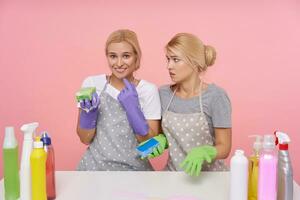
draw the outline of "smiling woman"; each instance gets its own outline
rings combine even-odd
[[[160,101],[157,87],[153,84],[143,80],[136,79],[133,74],[140,66],[141,51],[139,45],[136,34],[132,31],[128,30],[119,30],[114,32],[108,37],[105,50],[108,63],[112,73],[108,75],[103,74],[89,77],[84,80],[82,87],[96,87],[97,92],[93,94],[93,100],[84,99],[80,104],[77,129],[77,133],[82,143],[89,145],[88,149],[79,163],[78,170],[106,170],[117,171],[130,170],[141,171],[152,170],[147,160],[141,160],[135,148],[141,142],[156,135],[159,131],[159,127],[161,115]],[[90,112],[85,112],[87,107]]]

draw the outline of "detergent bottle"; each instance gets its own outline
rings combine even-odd
[[[16,138],[15,139],[14,128],[12,127],[6,127],[5,130],[5,134],[3,146],[3,161],[4,167],[3,165],[4,173],[4,187],[5,199],[8,200],[15,200],[19,198],[20,196],[20,182],[19,177],[18,156],[18,146]]]
[[[38,126],[39,124],[36,122],[32,122],[34,123],[25,124],[21,127],[21,131],[22,131],[24,135],[22,153],[21,161],[20,174],[20,194],[21,200],[31,200],[31,179],[30,160],[30,156],[32,151],[33,145],[33,134],[35,130]]]
[[[290,143],[290,139],[288,135],[286,133],[278,131],[274,131],[279,145],[278,160],[278,181],[277,196],[277,200],[293,200],[293,173],[291,161],[289,156],[288,147],[288,143]]]
[[[257,200],[257,196],[258,180],[259,161],[259,159],[260,151],[262,147],[262,136],[258,135],[252,135],[248,137],[255,137],[255,141],[253,144],[253,154],[249,156],[249,167],[248,190],[248,200]]]
[[[244,150],[236,150],[234,156],[231,158],[230,163],[230,200],[247,200],[248,184],[248,160],[244,154]]]
[[[31,183],[32,187],[32,200],[47,200],[46,189],[46,153],[44,150],[43,146],[43,142],[39,141],[35,141],[34,144],[34,148],[31,154],[30,160],[32,181]],[[36,139],[39,140],[41,139]]]
[[[46,165],[46,184],[47,198],[48,200],[52,200],[56,198],[55,178],[55,161],[54,150],[51,141],[51,139],[47,133],[47,132],[43,131],[41,135],[41,141],[43,142],[44,148],[47,154]]]
[[[272,135],[264,135],[263,144],[263,149],[259,159],[259,166],[258,187],[258,200],[277,200],[277,160],[278,162],[277,153],[275,147],[275,143],[274,136]]]

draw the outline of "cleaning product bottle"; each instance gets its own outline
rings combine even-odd
[[[253,153],[249,158],[249,170],[248,175],[249,173],[248,184],[248,200],[257,200],[257,196],[258,180],[259,159],[259,157],[260,151],[262,147],[262,136],[258,135],[252,135],[248,137],[254,137],[256,138],[254,143],[253,144]]]
[[[38,122],[32,122],[34,123],[24,124],[21,128],[22,133],[23,131],[24,136],[22,152],[21,164],[20,171],[20,194],[21,200],[31,200],[31,178],[30,161],[30,157],[33,145],[33,134],[35,130],[38,126]]]
[[[48,200],[52,200],[56,198],[55,178],[55,163],[54,150],[51,141],[51,139],[47,133],[48,132],[43,132],[41,135],[41,141],[43,142],[44,148],[47,154],[46,167],[46,184],[47,198]]]
[[[34,148],[31,154],[30,160],[32,181],[31,183],[32,187],[32,200],[47,200],[46,189],[46,153],[43,148],[43,142],[39,141],[35,141],[34,144]]]
[[[230,200],[247,200],[248,182],[248,160],[244,154],[244,150],[236,150],[234,156],[231,158],[230,163]]]
[[[272,135],[264,135],[263,144],[263,150],[260,156],[259,161],[258,192],[258,200],[276,200],[277,198],[277,160],[278,162],[277,153],[275,147],[275,143],[274,136]]]
[[[277,196],[277,200],[293,200],[293,173],[291,161],[289,155],[288,148],[288,144],[290,140],[289,136],[285,133],[276,130],[275,134],[278,140],[279,145],[278,162],[278,185],[277,192],[278,192]]]
[[[20,182],[19,177],[18,156],[18,146],[16,138],[15,139],[14,128],[12,127],[6,127],[5,130],[5,136],[3,146],[3,160],[4,168],[3,166],[4,172],[4,187],[5,199],[8,200],[15,200],[19,198],[20,196]]]

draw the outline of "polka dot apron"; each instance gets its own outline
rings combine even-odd
[[[128,122],[126,114],[120,103],[105,91],[108,83],[107,82],[100,94],[100,101],[99,114],[97,122],[96,134],[80,162],[77,169],[81,171],[119,171],[147,171],[152,169],[147,160],[141,160],[136,150],[138,143],[134,133]]]
[[[169,149],[170,155],[168,163],[168,168],[173,171],[180,171],[184,170],[179,167],[180,163],[184,160],[187,154],[192,148],[199,147],[203,145],[214,145],[216,139],[210,134],[207,120],[203,111],[202,100],[202,94],[199,95],[200,108],[201,112],[199,113],[188,113],[190,114],[178,113],[172,112],[168,110],[171,103],[176,92],[177,87],[174,92],[162,117],[162,128],[168,140],[169,145]],[[223,171],[227,170],[227,168],[222,160],[216,160],[209,164],[205,162],[202,166],[202,171]],[[200,84],[200,88],[202,88],[202,81]]]

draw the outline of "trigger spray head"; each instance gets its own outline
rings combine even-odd
[[[39,126],[39,123],[38,122],[35,122],[31,123],[25,124],[21,126],[21,130],[24,134],[24,139],[27,140],[32,140],[33,138],[33,134],[38,126]]]
[[[274,133],[276,137],[276,141],[279,145],[279,150],[288,150],[288,143],[290,143],[290,141],[291,141],[289,137],[286,133],[279,131],[275,131]]]

